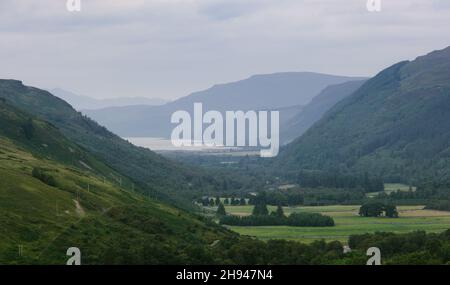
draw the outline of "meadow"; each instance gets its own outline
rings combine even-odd
[[[293,207],[284,207],[284,211],[286,215],[296,212],[310,212],[321,213],[333,217],[336,225],[333,227],[300,227],[278,226],[250,227],[245,227],[229,226],[228,228],[243,235],[253,236],[263,240],[274,239],[281,239],[294,240],[308,243],[316,240],[323,239],[327,241],[338,240],[342,242],[347,242],[349,235],[379,232],[385,232],[404,233],[419,230],[423,230],[429,232],[441,232],[450,228],[450,212],[427,210],[423,210],[424,206],[401,206],[397,207],[400,217],[395,219],[383,217],[362,217],[358,216],[359,205],[354,205],[350,206],[344,205],[335,205],[331,206]],[[246,205],[248,206],[225,206],[227,213],[235,215],[250,215],[254,206]],[[269,206],[269,211],[274,211],[276,207]]]

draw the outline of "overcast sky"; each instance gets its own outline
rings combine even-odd
[[[311,71],[343,75],[369,76],[398,61],[415,57],[450,45],[450,0],[382,0],[382,12],[367,12],[365,0],[82,0],[82,12],[71,13],[66,10],[66,0],[0,0],[0,78],[22,79],[26,84],[46,88],[60,87],[77,93],[99,98],[141,96],[172,99],[221,83],[242,79],[255,74],[289,71]]]

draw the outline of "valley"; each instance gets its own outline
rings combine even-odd
[[[80,247],[85,264],[365,264],[367,247],[380,246],[386,252],[387,264],[419,263],[442,264],[448,262],[447,247],[450,242],[450,209],[448,171],[448,77],[445,72],[450,61],[450,47],[385,69],[372,79],[348,82],[349,77],[337,77],[306,73],[261,76],[200,92],[163,106],[120,107],[133,113],[133,119],[141,121],[141,114],[157,109],[167,111],[215,94],[221,98],[210,106],[220,106],[229,90],[245,91],[248,84],[257,89],[280,79],[299,84],[308,78],[319,78],[305,98],[288,108],[290,123],[283,121],[292,131],[285,137],[292,142],[280,149],[280,155],[274,158],[254,156],[251,149],[210,149],[181,152],[155,148],[151,143],[162,144],[142,137],[123,139],[47,91],[25,85],[18,80],[0,80],[0,264],[65,264],[67,247]],[[271,88],[256,108],[273,101]],[[292,103],[294,91],[289,87],[283,101]],[[349,244],[353,252],[344,255],[343,246]]]
[[[165,282],[204,282],[267,279],[282,283],[284,271],[292,271],[295,280],[303,280],[302,265],[450,265],[450,44],[447,37],[450,25],[450,6],[443,0],[370,0],[379,4],[374,10],[365,0],[341,1],[213,0],[142,1],[96,0],[0,0],[0,276],[11,268],[15,278],[29,275],[21,272],[27,265],[46,279],[59,277],[33,265],[52,265],[51,271],[67,271],[61,280],[85,279],[76,268],[91,271],[90,265],[120,265],[126,268],[100,269],[99,276],[132,282],[124,271],[141,272],[146,283],[162,278]],[[362,282],[346,269],[337,268],[337,274],[312,274]]]

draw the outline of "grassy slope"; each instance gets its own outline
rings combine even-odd
[[[191,167],[187,168],[164,158],[147,149],[137,147],[115,135],[88,118],[77,112],[66,102],[52,95],[48,92],[36,88],[25,86],[19,81],[11,80],[0,80],[0,98],[6,99],[6,102],[21,110],[34,115],[47,121],[55,126],[68,138],[104,161],[110,166],[119,172],[129,177],[137,183],[136,187],[149,193],[153,196],[184,207],[190,207],[190,190],[200,191],[204,188],[206,192],[211,187],[216,187],[213,179],[206,177],[204,173]]]
[[[288,207],[284,208],[286,215],[295,212],[318,212],[330,216],[335,220],[336,226],[319,228],[315,227],[290,227],[284,226],[262,227],[228,227],[240,234],[254,236],[264,240],[273,239],[286,239],[304,242],[311,242],[322,238],[328,241],[338,240],[345,243],[350,235],[369,233],[373,233],[379,231],[399,233],[405,233],[420,230],[424,230],[428,232],[441,232],[449,229],[450,219],[450,212],[423,210],[423,206],[399,206],[400,219],[391,219],[383,217],[376,218],[368,217],[359,217],[357,214],[360,206],[345,206],[338,205],[334,206],[306,207]],[[251,214],[253,206],[228,206],[226,209],[228,213],[239,215],[247,215]],[[269,211],[274,211],[276,207],[269,207]]]
[[[432,176],[436,180],[450,178],[449,163],[450,143],[450,131],[448,123],[450,119],[450,48],[443,50],[434,52],[410,62],[401,62],[381,72],[375,77],[367,82],[355,93],[335,106],[314,126],[300,138],[287,147],[286,151],[282,152],[277,159],[279,167],[285,170],[311,169],[369,172],[373,175],[380,175],[393,181],[410,181]]]
[[[230,234],[221,228],[206,224],[187,212],[166,205],[121,187],[115,179],[103,179],[107,174],[120,175],[97,159],[66,139],[52,126],[43,121],[34,118],[0,101],[0,203],[0,264],[64,264],[67,259],[65,254],[68,247],[75,246],[81,249],[84,263],[201,263],[208,259],[191,253],[194,247],[202,247]],[[52,187],[31,176],[33,167],[39,167],[55,178],[58,187]],[[22,126],[31,120],[34,130],[31,137],[26,136]],[[122,185],[129,181],[126,177],[122,176]],[[82,209],[75,207],[77,199]],[[23,248],[19,256],[19,246]]]

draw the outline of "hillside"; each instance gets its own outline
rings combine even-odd
[[[97,109],[113,107],[117,107],[135,105],[146,105],[153,106],[162,105],[168,102],[167,101],[159,98],[133,97],[114,98],[102,99],[97,99],[86,96],[76,94],[72,92],[59,88],[50,89],[49,92],[67,102],[77,110],[82,110],[86,109],[90,110]]]
[[[184,110],[193,113],[193,104],[200,101],[203,105],[203,111],[216,110],[220,112],[243,110],[276,110],[280,109],[281,117],[289,117],[289,113],[284,116],[283,112],[290,109],[285,107],[302,105],[306,104],[323,89],[329,85],[336,84],[358,79],[350,77],[303,72],[288,72],[263,75],[256,75],[244,80],[214,86],[204,91],[196,92],[162,106],[133,106],[109,108],[82,112],[114,132],[123,137],[169,137],[174,126],[170,122],[170,117],[175,111]]]
[[[46,91],[31,87],[25,86],[19,81],[11,80],[0,80],[0,98],[5,99],[7,103],[25,112],[32,114],[49,122],[56,127],[64,136],[102,160],[112,168],[133,180],[137,189],[142,189],[151,196],[188,208],[191,204],[189,192],[194,189],[198,192],[207,187],[215,187],[214,179],[205,176],[204,172],[191,168],[184,167],[177,163],[166,159],[147,149],[137,147],[117,136],[88,118],[77,112],[67,103]]]
[[[193,215],[134,192],[129,179],[121,175],[67,139],[52,125],[26,114],[7,104],[4,100],[0,101],[0,178],[0,264],[65,264],[67,259],[66,250],[74,245],[82,250],[82,264],[179,264],[212,262],[212,258],[201,254],[207,251],[201,249],[216,240],[226,237],[234,237],[231,233],[212,224],[206,224]]]
[[[437,180],[450,178],[449,158],[450,150],[450,47],[418,58],[413,61],[404,61],[387,68],[366,83],[353,94],[336,105],[313,127],[286,148],[277,159],[276,165],[287,171],[295,171],[301,169],[315,169],[346,172],[369,172],[373,175],[380,175],[390,181],[408,181],[431,177]]]
[[[280,135],[283,144],[288,143],[302,135],[330,109],[336,104],[357,90],[366,80],[357,80],[355,81],[351,81],[335,85],[330,85],[320,92],[320,94],[313,98],[312,101],[308,104],[299,112],[294,116],[290,117],[288,121],[286,122]]]

